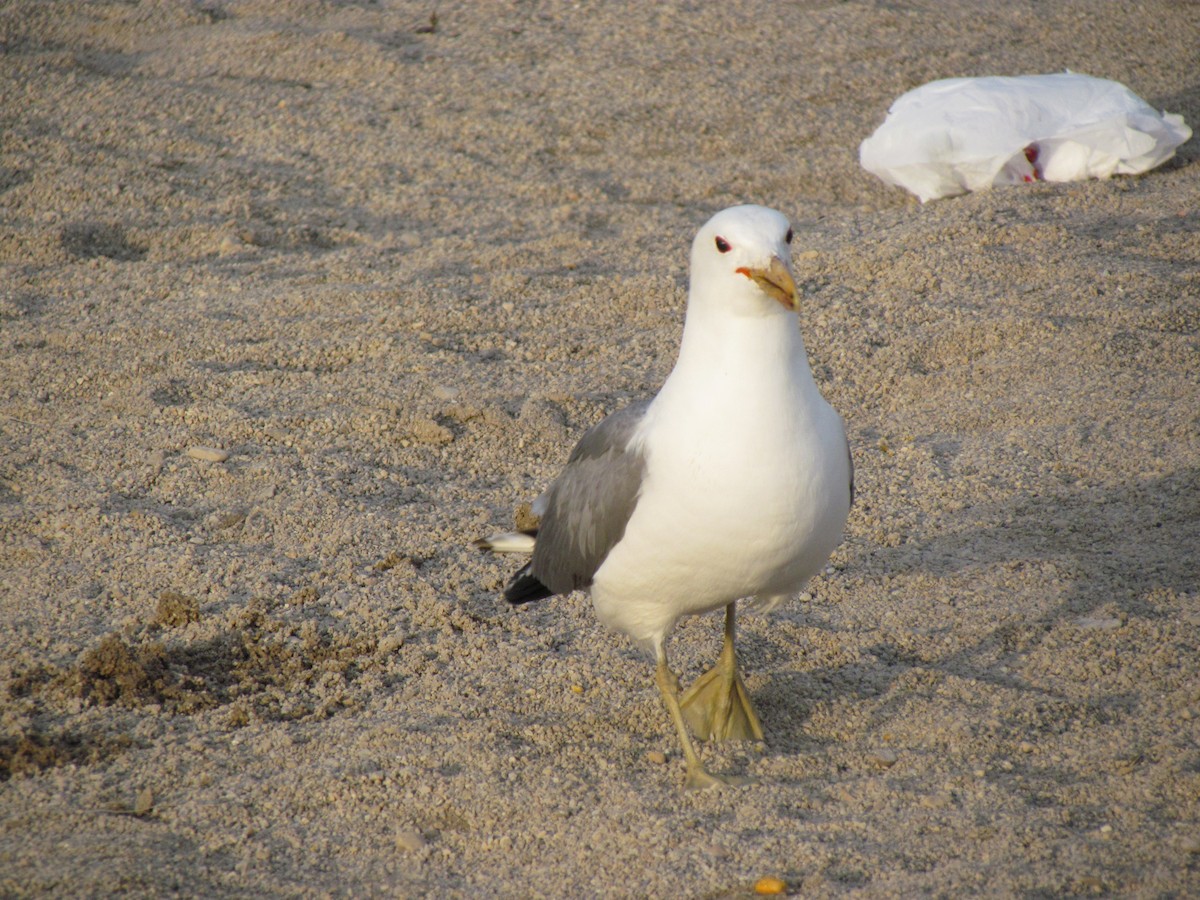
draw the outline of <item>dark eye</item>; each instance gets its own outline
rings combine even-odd
[[[718,251],[723,254],[729,252],[731,249],[731,245],[722,237],[718,236],[715,240],[715,245]]]
[[[786,243],[791,244],[793,240],[794,236],[793,230],[789,228],[785,238]]]

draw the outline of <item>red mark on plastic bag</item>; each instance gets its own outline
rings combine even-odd
[[[1023,152],[1025,157],[1032,167],[1032,174],[1023,177],[1024,182],[1030,182],[1042,180],[1042,173],[1037,164],[1039,153],[1039,146],[1035,143],[1025,147]]]

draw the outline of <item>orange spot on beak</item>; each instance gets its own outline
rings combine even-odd
[[[790,271],[779,257],[774,257],[765,269],[738,267],[735,271],[754,281],[763,291],[790,311],[795,310],[798,304],[796,287]]]

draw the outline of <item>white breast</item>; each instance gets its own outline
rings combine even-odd
[[[680,616],[715,610],[741,597],[797,593],[839,543],[849,506],[849,472],[842,421],[812,385],[802,347],[796,359],[763,359],[763,373],[739,371],[736,378],[711,369],[667,382],[644,422],[647,469],[642,495],[623,537],[597,572],[591,593],[600,619],[644,642],[666,633]],[[802,373],[786,373],[788,365],[802,366]]]

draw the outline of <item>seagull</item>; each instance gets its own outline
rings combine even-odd
[[[839,544],[853,498],[853,466],[842,420],[821,395],[813,379],[797,320],[799,300],[791,263],[792,228],[784,214],[761,206],[743,205],[717,212],[699,231],[692,244],[686,318],[676,364],[657,395],[611,414],[582,435],[561,473],[530,508],[539,519],[536,530],[494,535],[475,544],[492,552],[532,552],[532,559],[511,577],[503,596],[516,606],[577,590],[589,590],[597,618],[655,653],[657,686],[678,734],[686,764],[686,786],[701,789],[743,783],[743,779],[713,774],[703,764],[691,740],[763,740],[762,726],[740,675],[735,648],[737,602],[744,599],[757,611],[770,611],[801,590]],[[715,665],[684,693],[667,659],[666,638],[680,618],[725,609],[723,646]]]

